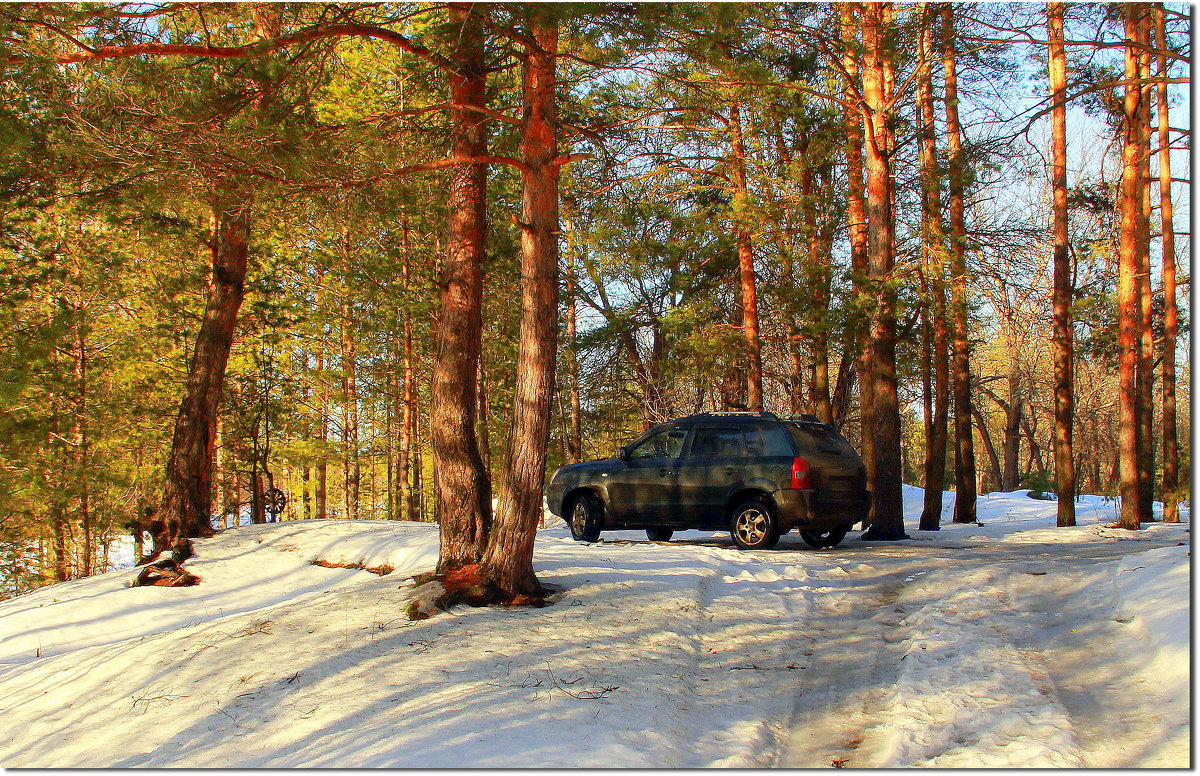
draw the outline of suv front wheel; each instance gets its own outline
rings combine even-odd
[[[780,535],[780,528],[773,511],[769,505],[759,500],[751,500],[742,503],[734,510],[730,519],[730,529],[733,540],[739,548],[747,550],[769,549],[778,542]]]
[[[593,543],[598,540],[601,532],[602,506],[596,497],[587,493],[582,493],[571,500],[570,506],[567,511],[568,521],[572,537],[577,541],[589,543]]]

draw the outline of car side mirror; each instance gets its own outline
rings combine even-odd
[[[626,446],[621,446],[618,451],[618,456],[622,461],[627,461],[631,458],[631,453],[630,449]]]

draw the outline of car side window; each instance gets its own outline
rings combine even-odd
[[[696,430],[690,453],[692,457],[743,457],[747,455],[746,445],[741,429],[733,428],[702,428]]]
[[[631,459],[672,458],[677,458],[681,451],[688,432],[687,428],[672,428],[655,433],[631,450],[630,455]]]

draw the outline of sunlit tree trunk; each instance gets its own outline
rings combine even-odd
[[[344,516],[349,519],[357,519],[359,515],[361,468],[359,450],[359,419],[357,369],[357,344],[353,308],[350,298],[350,274],[348,231],[343,229],[341,237],[341,245],[343,264],[343,282],[340,324],[341,344],[340,357],[342,397],[342,433]]]
[[[861,109],[846,109],[844,126],[847,182],[847,212],[852,278],[860,320],[865,319],[870,306],[867,276],[867,230],[863,176],[863,163],[864,119]],[[867,342],[868,328],[860,323],[856,327],[854,343],[860,352],[856,362],[860,392],[860,451],[868,472],[868,481],[873,481],[874,454],[873,411],[871,404],[872,393]],[[857,105],[859,101],[858,83],[859,79],[856,3],[844,3],[839,6],[842,43],[844,49],[843,66],[851,83],[844,85],[843,96],[848,105]]]
[[[918,47],[917,95],[919,111],[919,148],[922,184],[922,260],[928,285],[926,313],[930,329],[928,337],[930,356],[926,365],[929,369],[930,397],[927,407],[927,434],[923,508],[919,526],[921,530],[940,530],[948,435],[949,377],[948,336],[945,289],[945,232],[942,220],[941,177],[938,167],[935,115],[931,68],[933,58],[932,31],[938,14],[927,5],[921,7]]]
[[[944,104],[946,117],[949,193],[952,329],[952,377],[955,424],[955,494],[954,523],[976,523],[976,483],[975,456],[971,425],[972,409],[970,362],[968,331],[965,209],[965,174],[962,144],[962,131],[959,119],[955,38],[954,5],[942,4],[943,21],[942,36],[943,66],[945,87]]]
[[[524,114],[520,147],[523,170],[521,241],[521,324],[510,438],[505,464],[505,485],[498,506],[495,524],[482,562],[483,574],[509,596],[539,595],[543,592],[534,572],[532,562],[534,538],[542,513],[546,455],[549,438],[556,361],[558,312],[558,199],[557,122],[555,94],[559,30],[555,23],[534,22],[529,31],[523,71]]]
[[[1141,84],[1141,119],[1138,123],[1138,156],[1141,169],[1138,186],[1141,199],[1139,277],[1139,300],[1141,316],[1141,331],[1138,366],[1139,422],[1139,455],[1138,476],[1140,495],[1141,522],[1152,522],[1153,516],[1155,469],[1154,423],[1154,349],[1152,287],[1150,253],[1152,204],[1151,197],[1151,130],[1150,119],[1153,100],[1150,63],[1151,57],[1148,46],[1152,44],[1150,11],[1152,4],[1139,4],[1139,40],[1143,45],[1137,51],[1139,77]]]
[[[895,246],[894,195],[891,161],[892,103],[888,88],[891,68],[889,45],[891,3],[871,3],[860,5],[863,48],[863,92],[866,104],[865,151],[867,174],[867,195],[868,269],[874,304],[870,333],[870,364],[874,442],[874,459],[870,526],[863,539],[890,540],[906,538],[903,525],[901,433],[895,358],[896,332],[896,292],[892,280]]]
[[[739,286],[742,317],[741,324],[746,343],[745,370],[747,393],[747,408],[751,411],[763,411],[762,363],[757,296],[757,279],[749,220],[749,196],[746,167],[746,157],[740,108],[736,102],[731,106],[728,124],[731,135],[732,169],[731,179],[734,187],[734,232],[739,264]]]
[[[1120,526],[1127,529],[1138,530],[1143,512],[1138,470],[1141,459],[1141,401],[1138,376],[1140,356],[1142,320],[1140,286],[1142,271],[1141,260],[1142,172],[1140,135],[1146,112],[1143,105],[1143,91],[1138,83],[1139,69],[1137,46],[1141,40],[1141,11],[1137,3],[1123,6],[1126,39],[1130,42],[1125,51],[1125,78],[1122,132],[1122,172],[1118,194],[1119,227],[1118,308],[1119,392],[1119,490],[1121,498]]]
[[[481,347],[483,263],[487,222],[486,205],[487,166],[475,161],[486,154],[486,87],[485,36],[483,24],[469,3],[455,3],[450,10],[457,32],[456,71],[449,74],[452,107],[450,113],[451,160],[460,162],[450,168],[449,215],[446,256],[441,269],[441,310],[431,388],[430,434],[435,467],[435,519],[440,525],[439,573],[480,562],[491,523],[491,482],[479,451],[476,429],[478,367]]]
[[[1073,455],[1074,391],[1073,369],[1074,345],[1071,305],[1074,291],[1072,266],[1069,251],[1066,160],[1066,63],[1064,43],[1064,3],[1050,1],[1047,8],[1049,37],[1048,68],[1052,103],[1051,124],[1051,181],[1053,193],[1053,278],[1055,411],[1054,446],[1057,505],[1057,525],[1065,527],[1076,525],[1075,510],[1076,477]]]
[[[1162,285],[1164,301],[1164,335],[1162,359],[1162,480],[1165,522],[1177,523],[1180,519],[1178,503],[1179,469],[1176,393],[1176,339],[1178,335],[1178,308],[1176,296],[1176,263],[1173,224],[1168,96],[1166,84],[1160,84],[1157,93],[1160,219],[1162,226]],[[1167,44],[1163,5],[1154,5],[1153,12],[1156,45],[1160,50],[1157,60],[1158,76],[1165,77],[1168,71],[1166,54]]]
[[[573,237],[570,221],[566,225],[568,237],[568,244],[565,274],[565,286],[566,302],[565,319],[567,346],[565,351],[569,392],[569,427],[566,436],[567,459],[569,463],[579,462],[582,458],[582,431],[579,366],[575,342],[577,334],[576,287]]]
[[[245,203],[233,206],[213,207],[210,220],[212,270],[208,288],[207,303],[190,366],[184,396],[176,422],[167,466],[163,497],[155,517],[163,523],[163,532],[156,540],[156,550],[173,550],[180,561],[191,556],[190,538],[211,535],[211,478],[217,414],[238,313],[243,299],[248,253],[249,211]]]

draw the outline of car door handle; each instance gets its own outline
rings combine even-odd
[[[674,474],[673,470],[665,469],[659,469],[659,476],[668,476]]]
[[[726,475],[732,477],[739,476],[742,470],[732,467],[725,468]]]

